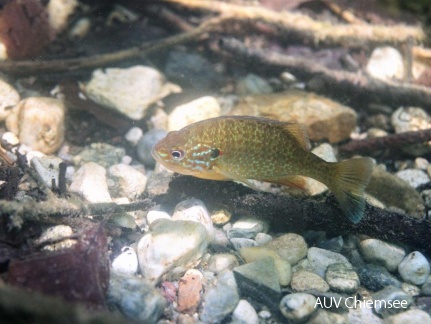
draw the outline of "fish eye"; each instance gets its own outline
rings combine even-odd
[[[183,150],[181,149],[173,149],[175,150],[171,150],[170,155],[174,160],[178,160],[178,161],[183,159],[185,155]]]
[[[211,148],[211,152],[210,155],[212,159],[214,159],[218,157],[221,153],[221,151],[217,148],[213,148],[212,150]]]

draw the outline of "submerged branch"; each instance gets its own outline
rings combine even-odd
[[[431,129],[427,129],[425,130],[413,131],[373,138],[369,138],[361,140],[354,140],[346,144],[339,146],[339,151],[345,153],[368,153],[391,148],[399,148],[406,145],[418,144],[426,142],[431,141]]]
[[[339,70],[332,70],[307,58],[286,55],[277,52],[259,48],[249,47],[244,43],[236,39],[228,38],[224,38],[220,43],[221,48],[227,52],[235,55],[238,60],[248,60],[261,66],[265,66],[275,68],[282,70],[287,70],[296,76],[308,82],[311,89],[323,94],[335,97],[349,97],[352,103],[357,101],[379,103],[397,107],[401,105],[422,107],[425,109],[431,109],[431,88],[392,81],[384,81],[373,78],[363,73],[356,73]]]
[[[231,182],[214,181],[204,180],[187,176],[179,176],[171,181],[169,191],[164,195],[155,198],[156,203],[176,203],[188,196],[203,200],[209,206],[223,204],[232,214],[246,214],[268,219],[278,231],[300,232],[310,230],[326,231],[334,235],[357,234],[363,234],[391,242],[408,244],[414,248],[421,249],[426,249],[431,253],[429,242],[431,235],[431,221],[423,219],[423,220],[367,205],[364,217],[359,224],[353,224],[344,216],[335,199],[331,196],[322,203],[307,199],[294,198],[284,195],[273,194],[264,192],[256,192],[244,186]]]

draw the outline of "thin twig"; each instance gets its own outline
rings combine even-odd
[[[431,141],[431,129],[427,129],[425,130],[413,131],[396,134],[393,134],[381,137],[362,139],[364,140],[355,140],[343,145],[339,146],[339,151],[345,153],[366,153],[373,152],[390,148],[399,148],[406,145],[417,144],[426,142]]]

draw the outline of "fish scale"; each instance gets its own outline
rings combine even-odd
[[[248,180],[253,179],[302,188],[306,185],[303,177],[311,177],[323,183],[333,192],[346,216],[353,222],[358,223],[363,215],[365,206],[364,191],[370,179],[373,164],[370,158],[353,159],[335,163],[329,163],[309,152],[308,134],[304,125],[300,124],[282,122],[265,118],[246,116],[224,116],[216,118],[208,119],[190,125],[178,131],[171,132],[154,147],[152,153],[155,159],[169,169],[180,173],[213,180],[235,180],[251,185]]]

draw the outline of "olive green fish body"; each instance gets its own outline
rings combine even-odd
[[[343,210],[352,221],[358,222],[362,216],[365,204],[363,196],[363,191],[369,180],[372,166],[371,160],[366,158],[349,160],[338,163],[328,163],[310,152],[308,137],[305,124],[287,123],[264,118],[245,116],[225,116],[201,121],[188,126],[179,131],[171,132],[153,148],[153,155],[156,160],[168,168],[179,173],[191,175],[205,179],[220,180],[236,180],[246,182],[250,179],[265,181],[304,188],[304,177],[311,177],[327,185],[338,199]]]

